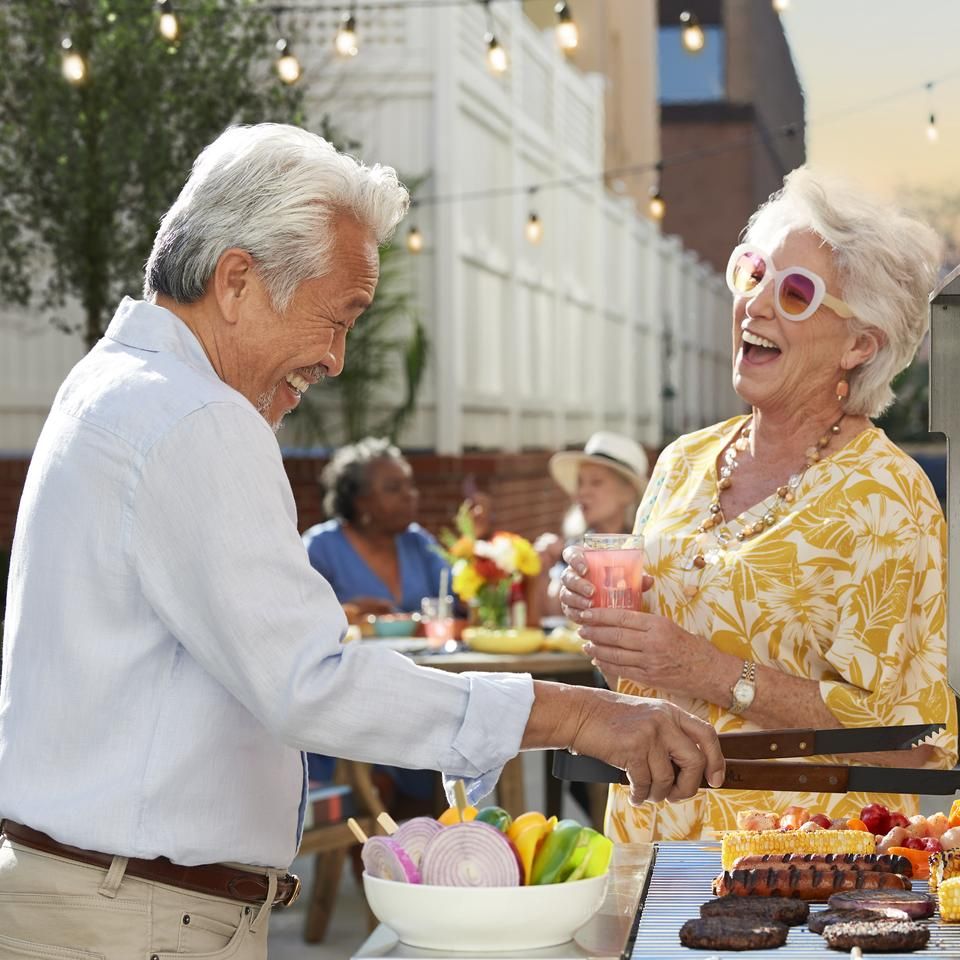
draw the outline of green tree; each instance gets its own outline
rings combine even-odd
[[[302,122],[302,90],[281,84],[271,69],[276,32],[270,13],[247,0],[193,0],[178,12],[181,34],[176,43],[163,41],[158,31],[159,10],[147,0],[5,0],[0,6],[0,267],[0,296],[30,308],[68,332],[81,334],[89,348],[99,338],[121,296],[140,293],[143,269],[160,217],[176,197],[198,152],[231,122]],[[61,72],[64,37],[89,66],[85,82],[70,86]],[[62,309],[74,297],[83,307],[83,324],[68,327]]]

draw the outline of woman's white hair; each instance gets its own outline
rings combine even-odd
[[[179,196],[163,218],[145,269],[144,297],[151,300],[161,293],[183,304],[197,301],[203,294],[223,251],[235,246],[252,254],[276,310],[284,311],[301,281],[322,276],[330,269],[335,242],[334,222],[338,214],[348,213],[372,231],[379,245],[387,241],[408,208],[409,195],[392,168],[380,165],[369,167],[338,151],[323,138],[291,125],[267,123],[230,127],[200,153]]]
[[[851,387],[843,409],[849,414],[877,417],[896,399],[890,385],[895,376],[910,364],[927,330],[929,316],[928,297],[935,284],[942,256],[942,242],[933,229],[892,205],[870,196],[845,181],[800,167],[785,177],[784,186],[750,217],[743,240],[773,251],[790,232],[809,230],[820,236],[832,251],[841,289],[832,292],[849,304],[855,316],[847,321],[851,334],[872,336],[878,346],[873,357],[847,375]]]

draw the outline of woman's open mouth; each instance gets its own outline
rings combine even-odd
[[[755,365],[762,365],[773,361],[778,358],[781,353],[780,348],[773,342],[757,335],[745,329],[742,333],[742,357],[745,362]]]

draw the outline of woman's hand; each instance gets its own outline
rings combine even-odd
[[[601,671],[610,686],[615,688],[618,678],[624,678],[643,686],[665,692],[682,693],[713,701],[717,700],[719,661],[722,655],[706,640],[684,630],[665,617],[633,610],[591,607],[591,598],[595,588],[583,576],[587,571],[582,548],[569,546],[563,555],[569,565],[562,578],[561,603],[565,616],[581,625],[580,634],[585,640],[584,652]],[[653,579],[645,575],[643,585],[644,592],[652,586]]]

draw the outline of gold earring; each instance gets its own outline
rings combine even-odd
[[[849,394],[849,384],[846,378],[842,378],[836,385],[836,398],[838,402],[842,402]]]

